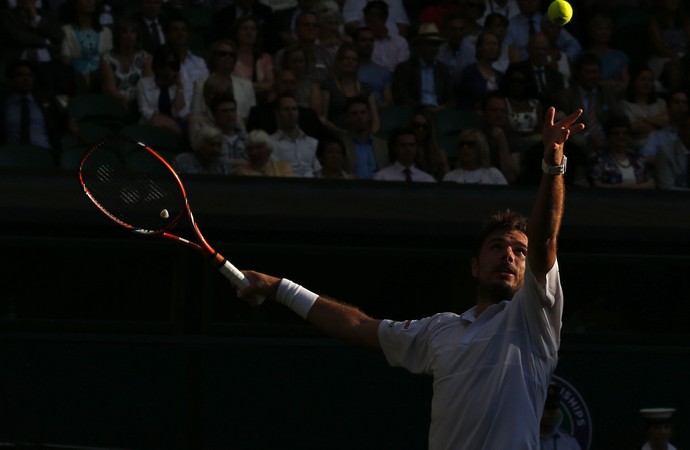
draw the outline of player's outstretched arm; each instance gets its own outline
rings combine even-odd
[[[530,266],[538,281],[543,283],[546,279],[546,275],[556,262],[557,240],[560,229],[564,206],[565,186],[562,174],[550,174],[548,168],[542,175],[536,200],[529,220],[528,231],[528,255]],[[583,112],[580,108],[558,122],[554,122],[555,114],[555,108],[549,107],[546,112],[542,136],[544,149],[543,161],[545,166],[554,167],[564,164],[564,146],[568,139],[584,129],[584,124],[575,122]]]
[[[378,326],[381,321],[370,317],[360,310],[354,307],[323,296],[319,296],[288,280],[279,278],[253,271],[243,271],[251,285],[239,291],[238,295],[250,304],[257,295],[263,295],[285,305],[330,336],[352,345],[376,349],[380,349],[378,334]]]

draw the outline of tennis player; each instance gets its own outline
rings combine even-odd
[[[543,174],[528,225],[526,217],[507,210],[492,216],[480,237],[477,253],[471,260],[472,275],[478,280],[476,305],[460,315],[446,312],[418,320],[396,321],[374,319],[354,307],[314,293],[291,281],[251,271],[244,272],[252,284],[238,293],[249,302],[252,294],[262,294],[274,298],[328,334],[352,344],[382,350],[391,366],[403,367],[413,373],[431,374],[434,380],[429,443],[429,450],[456,450],[539,449],[540,419],[552,373],[557,365],[563,303],[556,252],[564,204],[565,142],[573,135],[584,130],[584,125],[576,122],[583,110],[577,111],[555,123],[555,109],[547,109],[542,137],[544,149],[542,165]]]

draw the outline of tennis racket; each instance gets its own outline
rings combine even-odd
[[[248,279],[224,257],[212,248],[201,233],[192,213],[184,187],[178,175],[165,159],[150,147],[127,136],[113,135],[101,140],[89,148],[82,157],[79,166],[79,178],[85,193],[97,208],[117,224],[137,234],[159,237],[180,243],[195,250],[207,258],[215,268],[229,280],[235,288],[241,289],[249,285]],[[196,237],[196,243],[170,232],[185,216],[188,220]],[[266,298],[254,298],[255,304],[261,304]]]

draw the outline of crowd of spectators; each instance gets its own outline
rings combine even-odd
[[[2,78],[0,82],[0,146],[27,144],[45,148],[61,167],[61,154],[75,143],[86,145],[95,139],[70,112],[71,101],[86,94],[101,94],[115,99],[125,113],[123,125],[136,124],[165,129],[175,136],[176,144],[168,156],[179,172],[225,175],[251,175],[491,184],[534,184],[539,180],[540,134],[545,109],[554,105],[558,117],[582,107],[586,131],[569,141],[567,183],[583,187],[686,189],[690,188],[690,114],[687,102],[690,85],[690,12],[682,0],[573,0],[574,20],[560,28],[545,17],[549,0],[298,0],[290,2],[243,0],[0,0],[0,35]]]

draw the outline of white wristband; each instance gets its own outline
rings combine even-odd
[[[306,319],[309,312],[318,297],[318,295],[299,285],[285,278],[283,278],[280,283],[277,291],[276,298],[276,302],[283,304],[294,311],[304,319]]]

